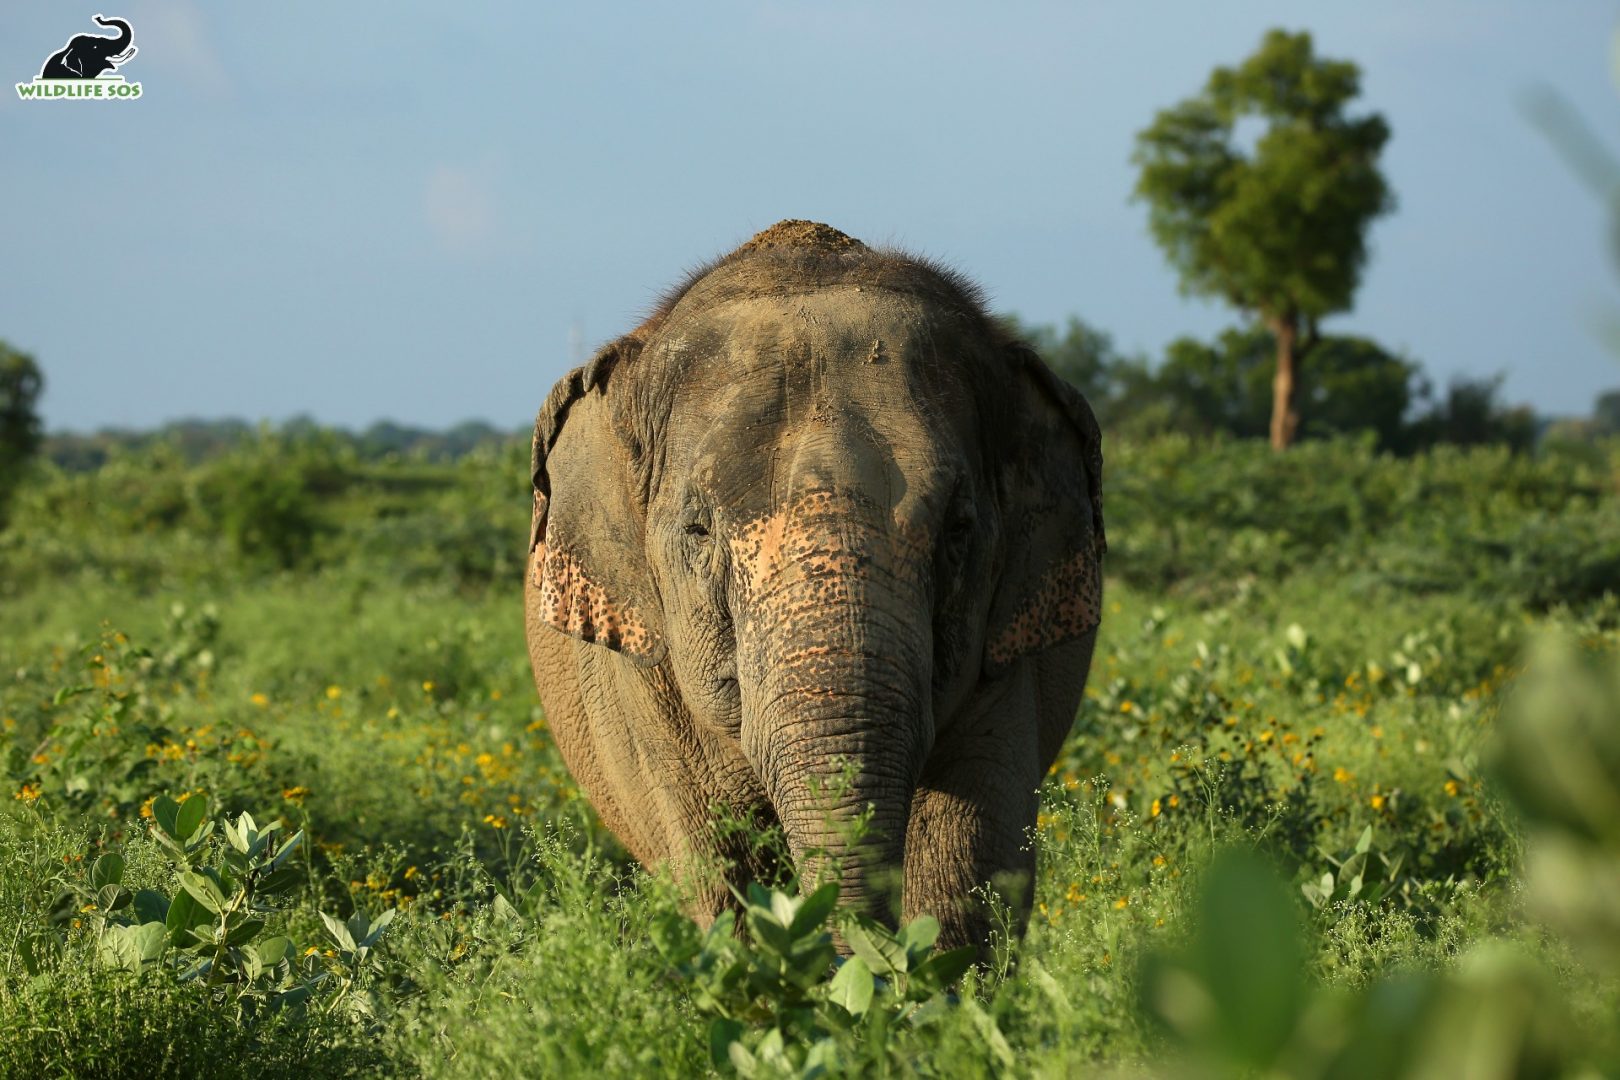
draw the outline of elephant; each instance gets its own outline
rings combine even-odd
[[[132,43],[132,28],[126,20],[115,18],[106,18],[98,14],[93,18],[99,25],[118,28],[118,35],[112,38],[89,34],[76,35],[62,48],[46,60],[39,75],[39,79],[94,79],[133,58],[138,50]]]
[[[700,925],[739,905],[739,888],[781,868],[717,823],[717,810],[778,828],[801,883],[822,876],[840,883],[840,905],[888,924],[926,912],[941,922],[940,946],[985,946],[993,926],[987,885],[1003,891],[1022,933],[1031,910],[1038,789],[1075,720],[1102,615],[1101,433],[1089,402],[987,314],[978,288],[953,270],[898,250],[874,248],[824,224],[788,219],[687,276],[643,322],[558,381],[539,410],[532,443],[533,513],[525,587],[526,638],[536,685],[558,751],[603,822],[642,864],[670,864]]]

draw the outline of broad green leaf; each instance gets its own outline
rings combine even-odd
[[[829,882],[802,899],[789,924],[789,935],[795,938],[801,937],[810,931],[819,928],[835,908],[839,893],[839,886],[837,882]]]
[[[1367,825],[1363,830],[1354,849],[1357,854],[1365,855],[1370,850],[1373,833],[1373,829],[1371,825]]]
[[[397,909],[391,908],[384,911],[376,920],[372,921],[364,937],[359,943],[362,947],[369,947],[373,945],[397,914]]]
[[[265,924],[264,919],[257,917],[250,917],[237,924],[230,929],[226,939],[228,945],[240,945],[252,940],[263,928]]]
[[[932,955],[919,965],[912,974],[912,979],[919,982],[931,991],[941,990],[950,986],[963,976],[976,958],[977,950],[970,945]],[[1047,973],[1046,980],[1051,983],[1051,989],[1057,989],[1056,984]]]
[[[278,895],[294,888],[302,881],[304,876],[302,870],[297,867],[288,866],[273,870],[258,881],[257,892],[269,895]]]
[[[110,912],[120,910],[131,903],[132,897],[128,890],[117,884],[106,884],[98,890],[96,896],[96,902],[99,909],[104,912]]]
[[[256,943],[254,950],[261,963],[267,967],[280,963],[292,950],[292,942],[288,937],[278,935],[263,939]]]
[[[506,897],[503,892],[497,891],[491,905],[493,913],[497,918],[507,922],[522,923],[525,919],[517,909]],[[367,944],[366,940],[362,941],[362,945]]]
[[[800,1075],[805,1080],[814,1080],[822,1076],[842,1075],[841,1064],[836,1041],[829,1037],[823,1037],[814,1043],[807,1054]]]
[[[249,851],[249,841],[233,823],[228,818],[222,821],[221,826],[230,845],[238,852],[244,855]]]
[[[718,1017],[711,1022],[708,1033],[708,1041],[711,1060],[717,1069],[724,1070],[732,1065],[730,1047],[739,1040],[744,1030],[743,1025],[736,1020],[724,1017]]]
[[[276,832],[280,829],[281,825],[280,821],[273,821],[255,834],[251,841],[248,854],[252,858],[258,858],[264,850],[268,846],[274,841]]]
[[[751,906],[746,914],[746,924],[751,935],[759,946],[766,948],[780,956],[786,956],[792,949],[792,940],[786,928],[777,921],[772,913],[766,908]]]
[[[125,859],[117,852],[108,852],[98,857],[92,865],[90,879],[92,888],[99,890],[108,885],[116,885],[120,883],[125,869]]]
[[[357,945],[347,925],[343,922],[323,912],[321,917],[330,935],[339,946],[347,951],[353,951]]]
[[[280,868],[282,864],[299,846],[303,838],[303,831],[299,830],[287,838],[277,853],[271,864],[273,868]]]
[[[860,917],[843,928],[844,937],[856,955],[865,960],[873,973],[883,977],[891,977],[906,972],[907,956],[904,948],[886,928],[864,917]]]
[[[146,962],[153,961],[160,957],[168,942],[168,937],[165,925],[158,921],[146,921],[137,926],[128,928],[142,960]]]
[[[1260,1071],[1272,1067],[1277,1053],[1293,1032],[1303,1000],[1304,953],[1293,899],[1265,862],[1252,852],[1233,850],[1216,859],[1207,874],[1200,899],[1199,928],[1192,946],[1193,974],[1203,983],[1219,1017],[1215,1033],[1230,1055]]]
[[[864,1015],[871,1003],[874,992],[874,978],[868,965],[860,956],[854,956],[845,961],[831,981],[829,988],[829,999],[856,1017]]]
[[[181,883],[186,892],[198,903],[210,912],[217,914],[226,906],[226,899],[218,884],[211,878],[197,872],[189,871],[181,874]]]
[[[167,795],[162,795],[154,799],[152,806],[153,819],[164,833],[176,841],[185,839],[178,833],[177,819],[180,805]]]
[[[163,894],[150,889],[142,889],[135,893],[133,899],[133,909],[142,923],[166,923],[170,902]]]
[[[141,966],[140,949],[126,932],[134,927],[113,926],[106,929],[97,943],[97,953],[99,961],[106,966],[127,971],[139,971]]]
[[[195,794],[180,804],[175,818],[176,838],[185,841],[190,841],[207,815],[207,800],[205,795]]]
[[[924,914],[916,917],[901,930],[898,937],[908,954],[913,957],[931,947],[938,938],[941,928],[937,920],[930,915]]]
[[[171,943],[177,947],[188,947],[191,943],[189,932],[193,927],[211,922],[211,915],[205,907],[197,902],[188,890],[181,890],[173,899],[168,908],[165,920]]]
[[[800,904],[799,900],[780,890],[772,890],[771,894],[770,907],[773,917],[785,928],[791,927],[796,912]]]

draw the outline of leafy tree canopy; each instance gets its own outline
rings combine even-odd
[[[1295,427],[1294,346],[1302,334],[1307,352],[1320,317],[1350,308],[1366,257],[1365,235],[1369,223],[1394,205],[1377,159],[1391,132],[1380,115],[1351,116],[1346,109],[1360,90],[1359,68],[1353,63],[1316,57],[1310,34],[1272,30],[1253,55],[1236,68],[1216,68],[1201,93],[1162,112],[1138,137],[1133,160],[1140,170],[1136,195],[1148,204],[1150,231],[1178,272],[1185,292],[1218,297],[1259,317],[1277,337],[1278,365],[1273,400],[1272,437],[1279,449],[1292,439]],[[1239,137],[1246,122],[1257,122],[1264,128],[1250,147]]]
[[[36,404],[43,388],[43,377],[34,359],[0,341],[0,528],[5,524],[6,507],[23,467],[38,449],[42,435]]]

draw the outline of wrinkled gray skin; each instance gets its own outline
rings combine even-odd
[[[893,922],[892,888],[903,881],[901,916],[929,911],[942,921],[942,945],[984,944],[990,927],[974,888],[997,881],[1027,920],[1038,785],[1071,726],[1090,662],[1100,604],[1100,444],[1090,407],[1025,348],[1004,339],[961,279],[897,253],[873,251],[825,226],[785,221],[687,282],[651,319],[558,383],[536,423],[535,522],[527,590],[527,631],[536,680],[559,750],[605,822],[643,863],[671,861],[690,886],[692,912],[705,924],[732,902],[726,883],[699,869],[730,858],[732,886],[766,869],[713,834],[714,806],[725,804],[783,828],[795,861],[836,860],[844,902]],[[867,807],[873,816],[867,841],[852,846],[842,825]],[[851,762],[852,783],[838,786],[838,762]]]

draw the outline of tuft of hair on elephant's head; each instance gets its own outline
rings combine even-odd
[[[868,246],[824,224],[785,220],[690,275],[664,297],[650,317],[558,382],[539,413],[533,443],[534,512],[527,590],[528,637],[537,683],[559,750],[608,825],[642,861],[671,861],[691,886],[692,911],[705,921],[733,902],[731,889],[770,869],[713,826],[720,805],[781,825],[801,879],[836,873],[843,902],[886,920],[926,911],[941,919],[943,944],[983,943],[989,929],[981,886],[996,884],[1027,919],[1037,787],[1073,723],[1101,613],[1101,434],[1088,402],[987,314],[980,291],[959,274],[923,258]],[[717,880],[694,869],[719,860],[730,868]]]

